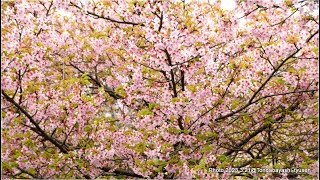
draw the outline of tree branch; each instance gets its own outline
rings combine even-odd
[[[104,15],[99,15],[95,13],[90,11],[86,11],[86,13],[95,17],[98,18],[107,20],[111,22],[122,24],[135,25],[133,26],[137,25],[144,26],[144,23],[139,22],[141,23],[139,23],[127,21],[122,21],[116,20],[112,18],[103,16]],[[72,2],[70,2],[70,5],[75,7],[81,10],[82,8],[74,3]]]
[[[53,144],[63,153],[68,153],[69,150],[67,146],[63,146],[60,142],[52,137],[49,136],[38,124],[28,112],[16,102],[15,103],[14,99],[10,98],[8,94],[6,94],[4,90],[1,90],[2,94],[5,98],[8,101],[13,104],[15,104],[13,105],[26,116],[35,127],[36,131],[33,132],[35,132],[39,135],[43,137],[44,139],[49,141]]]
[[[41,177],[39,177],[31,173],[30,172],[19,167],[16,168],[18,169],[23,173],[27,174],[33,178],[36,179],[41,179]]]
[[[171,68],[170,72],[172,85],[173,89],[173,93],[174,93],[173,97],[177,97],[178,94],[177,93],[175,78],[173,70]],[[171,57],[168,51],[167,50],[166,48],[165,50],[162,50],[165,52],[168,63],[169,66],[172,67],[172,62]]]
[[[110,172],[115,174],[118,175],[123,175],[133,177],[139,178],[143,178],[144,180],[144,177],[135,173],[131,170],[120,169],[116,169],[112,172]],[[112,168],[104,167],[100,169],[104,170],[102,171],[109,172],[111,169]]]
[[[122,99],[125,98],[121,96],[114,92],[111,88],[106,85],[105,86],[97,79],[92,76],[93,75],[88,74],[87,76],[95,83],[100,87],[104,87],[105,92],[106,92],[112,97],[115,99]],[[73,64],[71,62],[70,65],[76,69],[81,73],[84,74],[85,72]]]

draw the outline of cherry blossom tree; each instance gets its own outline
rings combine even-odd
[[[224,179],[239,176],[249,177],[290,178],[294,177],[313,178],[318,176],[318,77],[319,16],[313,11],[318,9],[318,5],[305,0],[243,0],[235,2],[235,9],[223,9],[220,1],[209,1],[105,0],[80,1],[70,0],[40,1],[1,1],[1,38],[2,168],[4,178],[102,178],[115,177],[138,178],[217,178]],[[263,173],[247,171],[221,172],[210,172],[208,168],[272,168],[307,169],[311,171],[294,173]]]

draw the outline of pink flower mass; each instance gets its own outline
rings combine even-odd
[[[95,0],[89,1],[69,0],[33,1],[1,1],[1,143],[2,178],[68,179],[127,178],[184,179],[217,179],[252,178],[278,179],[293,178],[311,179],[318,178],[318,139],[319,19],[317,2],[306,0],[236,0],[232,9],[225,8],[225,0],[206,1],[154,0]],[[309,169],[305,171],[281,173],[259,172],[220,172],[208,171],[214,169],[238,168]]]

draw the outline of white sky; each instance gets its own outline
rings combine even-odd
[[[225,10],[231,10],[235,9],[236,5],[236,2],[233,0],[222,0],[221,3],[221,8]]]

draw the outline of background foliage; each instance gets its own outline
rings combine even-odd
[[[148,178],[231,178],[236,176],[282,178],[289,177],[317,178],[318,174],[318,101],[319,15],[312,12],[318,9],[318,5],[307,1],[286,0],[282,1],[261,0],[255,1],[247,0],[237,1],[233,10],[223,9],[220,1],[210,2],[158,1],[154,0],[142,1],[131,0],[57,1],[1,1],[1,33],[2,155],[2,170],[4,178],[106,178],[114,176]],[[310,172],[290,173],[286,174],[241,172],[227,173],[212,173],[208,171],[209,167],[219,168],[236,167],[293,168],[310,168]]]

